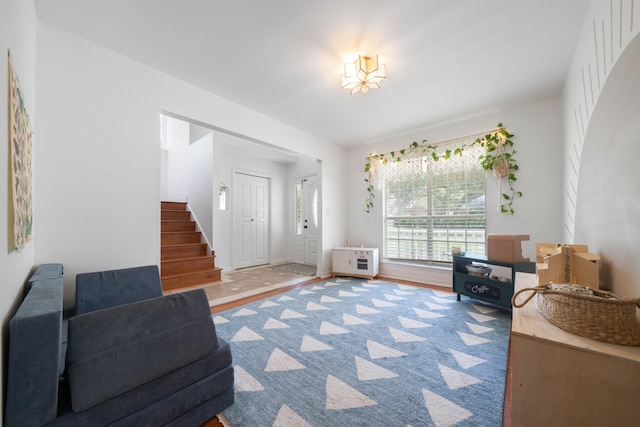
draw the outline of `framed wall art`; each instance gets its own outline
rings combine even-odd
[[[23,249],[24,245],[32,239],[33,215],[32,170],[32,133],[29,116],[25,106],[22,90],[9,53],[8,57],[9,121],[9,155],[11,180],[9,187],[9,249],[19,251]]]

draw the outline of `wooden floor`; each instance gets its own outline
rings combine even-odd
[[[200,427],[224,427],[224,426],[219,420],[217,416],[215,417],[204,424]]]
[[[315,278],[291,286],[282,288],[223,304],[211,307],[211,314],[230,309],[264,299],[299,288],[321,282],[326,281],[328,278]],[[509,345],[507,373],[505,385],[504,410],[502,427],[511,427],[511,348]],[[378,277],[377,280],[387,280],[396,283],[405,284],[430,289],[440,290],[444,289],[441,287],[403,280],[393,279]],[[200,427],[225,427],[217,417],[213,418]]]

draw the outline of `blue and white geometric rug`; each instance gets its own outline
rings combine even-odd
[[[222,413],[232,427],[260,426],[500,426],[502,421],[507,355],[511,317],[510,313],[468,298],[457,303],[455,294],[388,282],[339,278],[294,290],[214,315],[217,333],[231,344],[235,370],[236,403]]]

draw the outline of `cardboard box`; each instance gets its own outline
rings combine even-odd
[[[538,279],[538,284],[557,283],[565,283],[565,248],[560,244],[540,243],[536,243],[536,272]]]
[[[600,258],[598,255],[588,252],[588,245],[549,243],[536,243],[536,272],[539,285],[544,285],[550,283],[561,283],[578,284],[590,287],[595,289],[599,289]]]
[[[488,260],[510,263],[514,263],[529,262],[529,258],[523,258],[522,253],[521,242],[530,240],[530,235],[498,234],[488,234]]]

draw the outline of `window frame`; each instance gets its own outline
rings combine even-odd
[[[461,166],[448,173],[474,174],[472,186],[466,187],[466,176],[464,189],[468,192],[473,185],[482,185],[482,195],[471,200],[467,199],[463,207],[469,211],[465,213],[458,213],[448,209],[446,213],[434,211],[434,181],[437,175],[432,172],[435,162],[428,152],[408,155],[398,162],[393,162],[381,165],[382,207],[383,244],[382,252],[385,259],[401,262],[434,263],[452,263],[451,246],[458,246],[467,251],[479,255],[486,255],[486,195],[487,175],[480,162],[479,156],[485,153],[482,147],[472,145],[473,141],[484,134],[470,136],[436,143],[438,155],[449,149],[453,153],[455,149],[464,146],[463,156],[468,156],[463,160],[459,160]],[[424,214],[408,215],[404,212],[394,214],[390,213],[388,181],[389,168],[401,167],[402,162],[413,161],[414,165],[409,167],[417,168],[416,159],[420,158],[420,167],[424,172],[426,206]],[[483,207],[475,212],[469,205],[483,197]],[[448,186],[450,182],[456,183],[456,189],[462,188],[456,180],[445,180]],[[438,223],[449,224],[444,230],[444,237],[442,237],[443,229],[438,227]],[[446,162],[451,161],[441,157],[437,162]],[[400,230],[402,226],[405,235],[400,236]],[[459,228],[454,227],[455,223],[459,223]],[[457,157],[454,153],[452,158]]]

